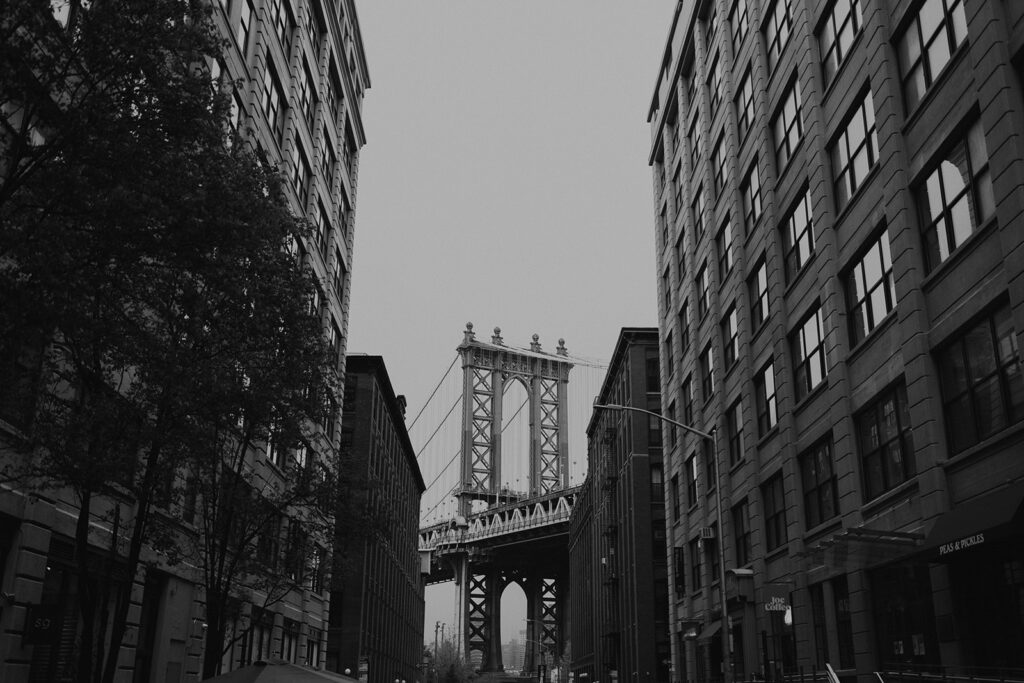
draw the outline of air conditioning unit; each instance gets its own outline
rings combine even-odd
[[[715,528],[708,526],[700,528],[700,539],[715,539]]]

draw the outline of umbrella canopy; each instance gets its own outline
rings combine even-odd
[[[322,670],[318,670],[281,660],[274,660],[267,662],[259,661],[251,665],[217,676],[207,679],[207,683],[353,683],[356,679],[336,673]]]

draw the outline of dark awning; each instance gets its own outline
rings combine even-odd
[[[927,536],[918,556],[933,562],[951,561],[963,556],[964,552],[984,547],[988,544],[1005,538],[1022,529],[1019,523],[1024,517],[1024,483],[1018,483],[957,506],[940,516]]]

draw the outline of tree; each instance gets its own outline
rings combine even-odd
[[[463,657],[457,645],[454,641],[445,640],[439,645],[435,662],[435,666],[437,674],[437,680],[442,683],[465,683],[474,679],[476,675],[471,665]]]
[[[55,2],[56,15],[44,1],[10,0],[0,20],[0,246],[0,352],[16,361],[0,365],[0,378],[21,389],[15,404],[1,406],[21,430],[4,470],[23,487],[52,496],[70,490],[78,508],[75,554],[81,629],[77,660],[77,680],[111,682],[126,629],[132,582],[148,548],[174,558],[185,552],[183,528],[154,509],[188,511],[190,505],[218,506],[199,535],[204,543],[222,533],[259,536],[268,519],[314,501],[318,485],[336,485],[333,446],[315,427],[338,393],[337,352],[326,342],[318,310],[310,306],[317,285],[297,246],[308,234],[307,226],[289,213],[279,175],[254,156],[242,140],[229,138],[229,102],[207,67],[223,47],[204,3],[192,0],[106,0]],[[89,523],[103,517],[125,541],[119,582],[98,581],[90,557],[97,540]],[[305,456],[284,464],[274,481],[244,457],[269,439]],[[207,581],[207,598],[229,595],[253,568],[244,566]],[[238,535],[230,541],[241,558],[252,546]],[[231,559],[211,552],[208,563]]]

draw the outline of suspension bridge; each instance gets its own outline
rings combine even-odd
[[[586,425],[607,366],[601,361],[572,355],[561,338],[553,350],[544,349],[536,333],[528,346],[508,345],[497,327],[489,339],[479,339],[469,323],[452,363],[409,428],[427,488],[421,500],[420,551],[430,556],[428,583],[456,582],[455,638],[468,658],[476,654],[481,672],[503,672],[501,645],[501,597],[506,587],[516,583],[526,596],[527,620],[524,671],[534,670],[542,652],[558,657],[564,650],[564,621],[568,563],[567,543],[569,516],[586,473]],[[461,373],[454,370],[461,360]]]

